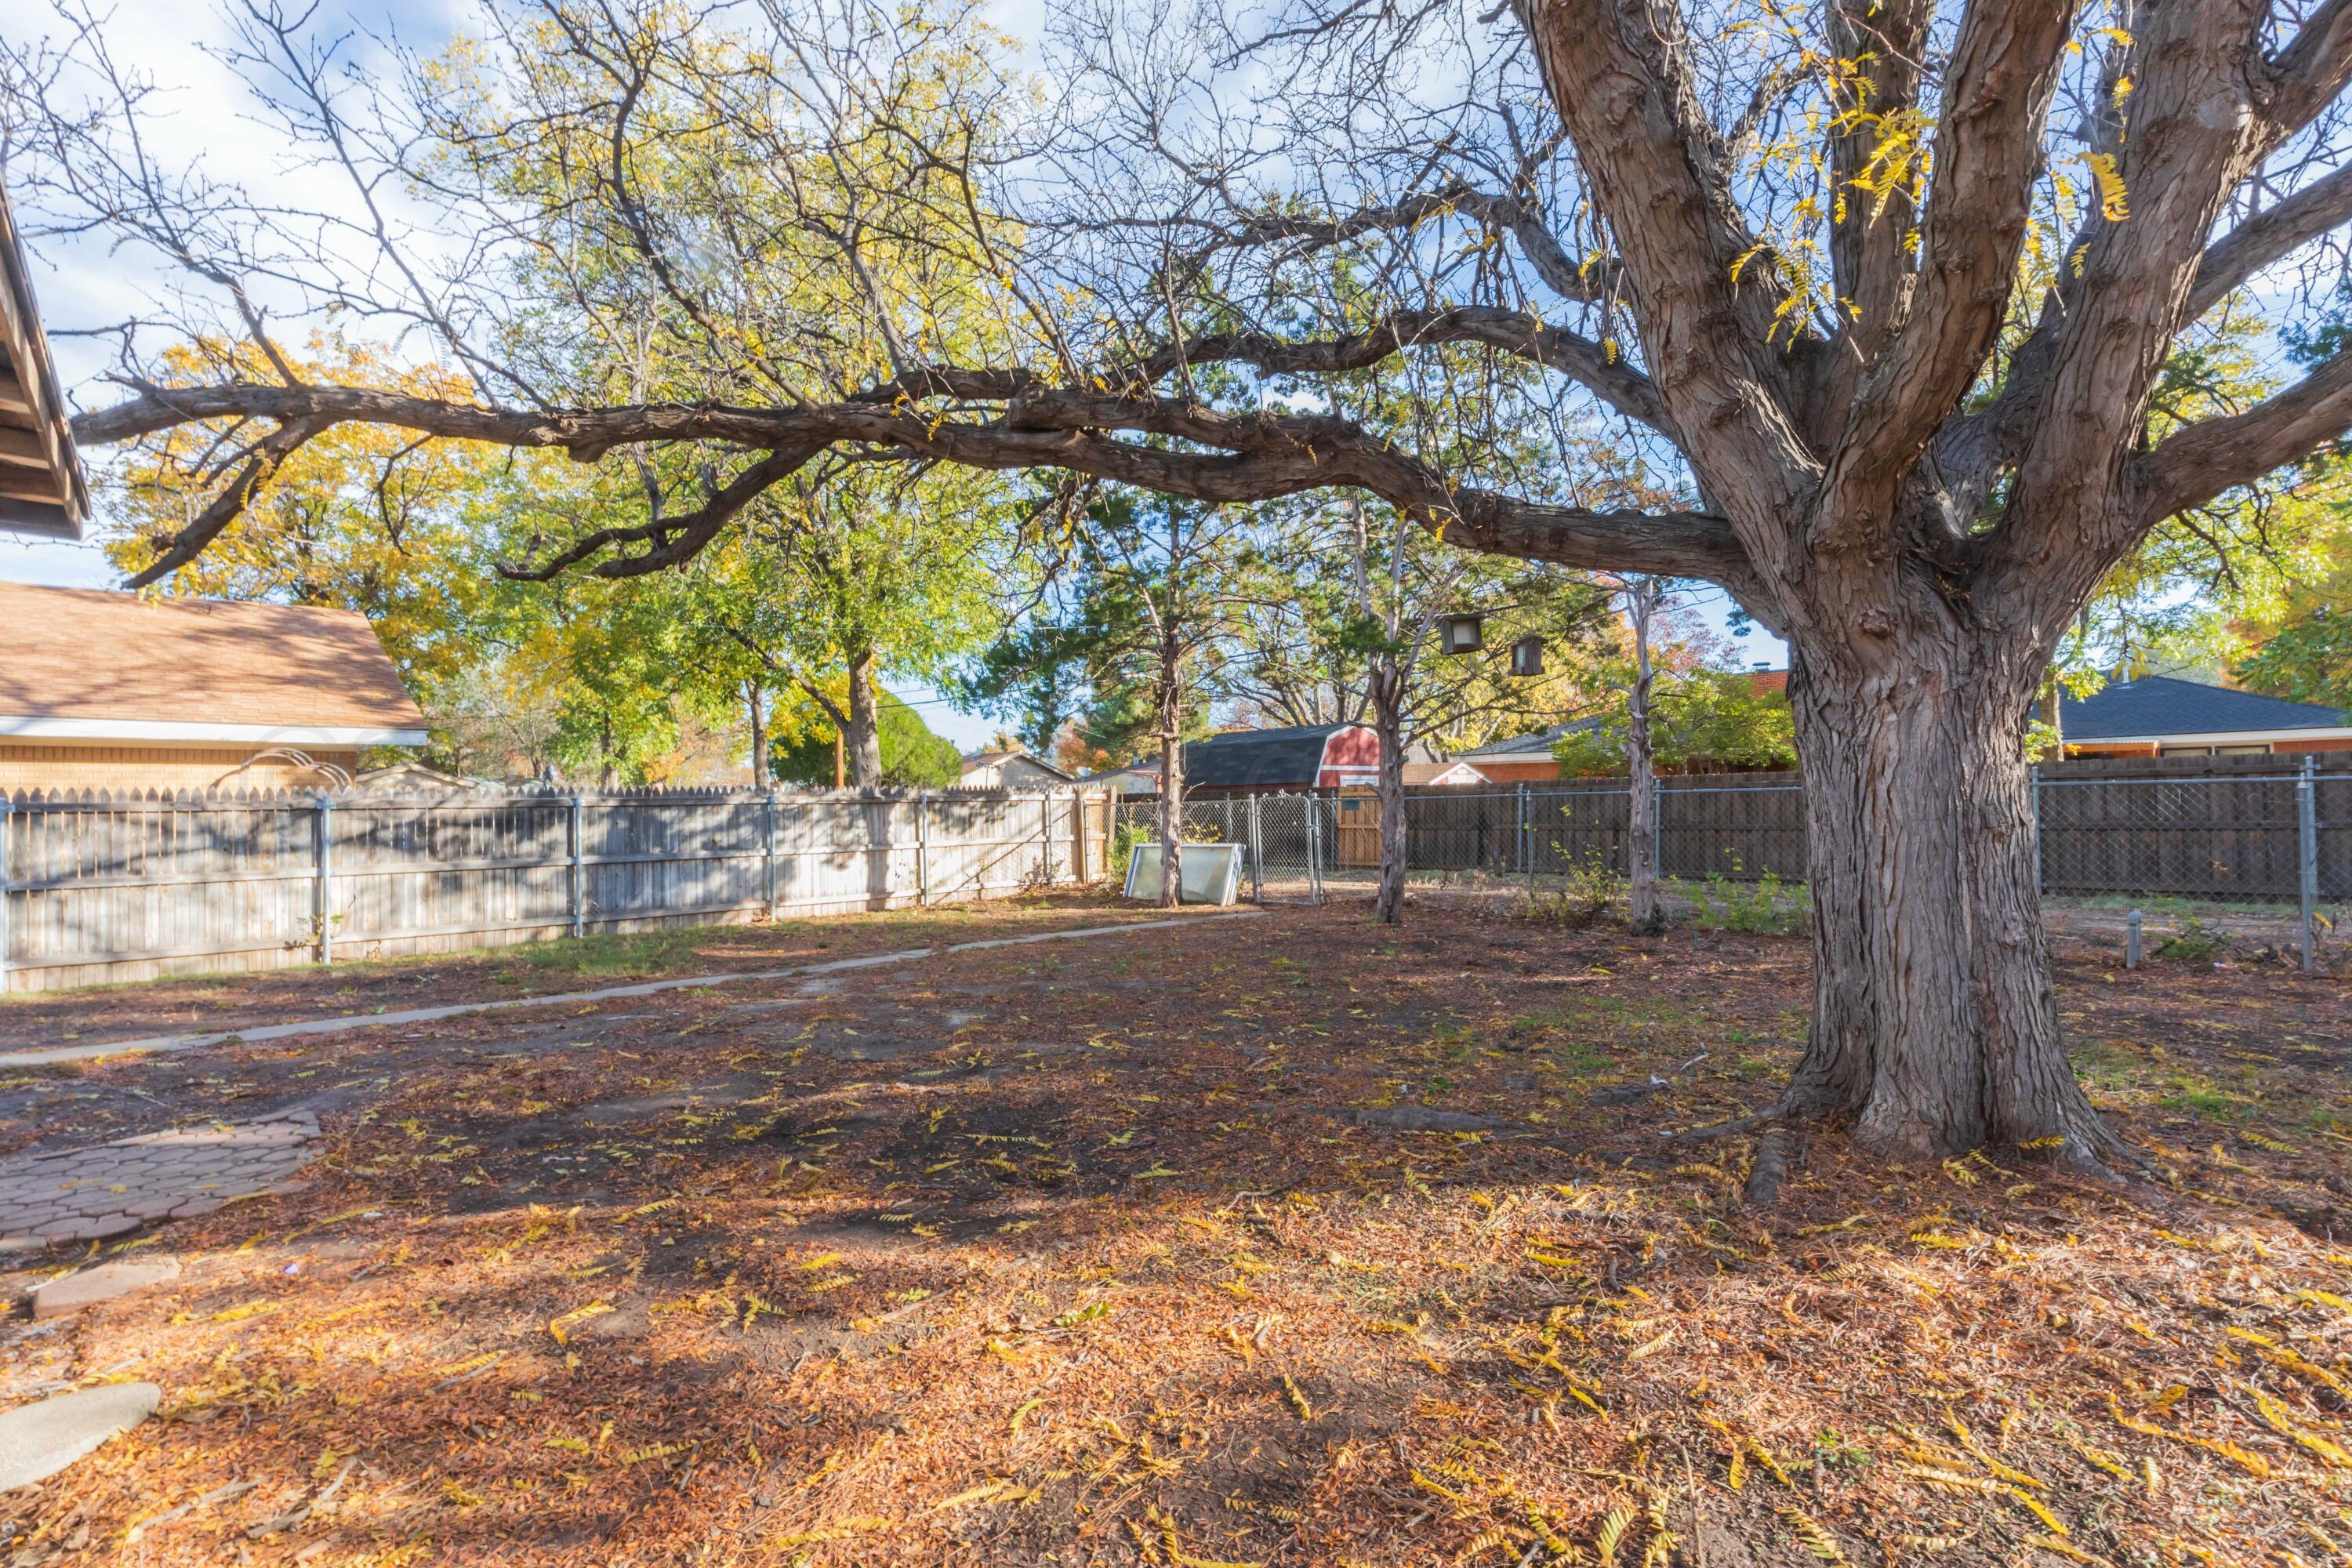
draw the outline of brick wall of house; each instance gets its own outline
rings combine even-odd
[[[225,778],[260,748],[177,748],[73,744],[0,743],[0,794],[103,790],[110,792],[201,790],[215,786],[240,790],[318,789],[325,783],[317,773],[272,760]],[[356,773],[358,761],[356,751],[308,752],[315,760]]]

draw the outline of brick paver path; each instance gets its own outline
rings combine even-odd
[[[28,1239],[53,1242],[95,1239],[129,1233],[143,1224],[210,1213],[236,1198],[267,1191],[289,1177],[304,1163],[320,1131],[316,1119],[306,1111],[237,1124],[217,1124],[125,1139],[103,1145],[0,1161],[0,1244]]]

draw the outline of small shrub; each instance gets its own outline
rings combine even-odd
[[[1156,841],[1158,835],[1156,826],[1150,823],[1121,820],[1115,825],[1110,848],[1109,859],[1113,880],[1123,885],[1127,879],[1130,858],[1135,847],[1139,844]]]
[[[1752,882],[1736,882],[1720,871],[1707,871],[1704,889],[1694,896],[1696,921],[1703,929],[1759,933],[1787,933],[1805,930],[1811,920],[1810,889],[1801,885],[1792,889],[1774,871],[1768,869]],[[1731,868],[1736,874],[1745,868],[1735,856]]]
[[[2189,962],[2210,961],[2226,947],[2226,936],[2209,930],[2200,920],[2193,916],[2184,918],[2173,934],[2155,950],[2157,956]]]
[[[1571,868],[1556,889],[1543,893],[1530,891],[1521,915],[1531,921],[1570,929],[1587,929],[1600,922],[1626,893],[1628,882],[1602,862],[1593,859]]]

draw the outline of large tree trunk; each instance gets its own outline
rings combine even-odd
[[[1402,776],[1402,714],[1403,675],[1395,656],[1386,655],[1373,658],[1368,675],[1379,747],[1377,786],[1381,850],[1381,871],[1376,904],[1376,920],[1381,924],[1401,925],[1409,851],[1408,826]]]
[[[847,723],[843,732],[850,783],[861,788],[879,788],[883,783],[883,765],[878,731],[878,710],[873,679],[874,652],[868,648],[856,651],[849,659]]]
[[[1162,879],[1160,900],[1160,908],[1175,909],[1181,901],[1181,847],[1184,782],[1180,707],[1172,678],[1163,680],[1159,710],[1162,791],[1159,822]]]
[[[749,713],[751,784],[754,789],[765,789],[770,783],[772,775],[768,751],[764,683],[755,679],[746,682]]]
[[[1822,653],[1792,648],[1790,694],[1805,783],[1815,939],[1815,988],[1811,1036],[1785,1101],[1795,1113],[1849,1117],[1863,1142],[1911,1154],[1954,1155],[1990,1142],[2034,1143],[2077,1165],[2100,1166],[2120,1148],[2073,1079],[2049,979],[2022,730],[2034,679],[1957,631],[1914,634],[1864,659],[1844,655],[1834,679],[1824,678]]]

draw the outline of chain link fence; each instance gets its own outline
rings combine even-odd
[[[2293,772],[2035,779],[2033,786],[2043,895],[2072,900],[2171,899],[2293,910],[2305,963],[2352,901],[2352,771],[2323,772],[2315,758]],[[1630,802],[1622,784],[1586,780],[1486,790],[1433,787],[1407,791],[1408,879],[1415,885],[1550,888],[1581,873],[1627,874]],[[1243,845],[1249,896],[1262,901],[1315,902],[1377,884],[1381,856],[1378,801],[1368,792],[1318,792],[1192,798],[1184,804],[1183,838]],[[1806,807],[1801,785],[1792,774],[1708,775],[1660,779],[1658,862],[1662,877],[1693,886],[1806,879]],[[1158,801],[1124,800],[1116,810],[1114,871],[1124,871],[1124,845],[1157,836]]]

